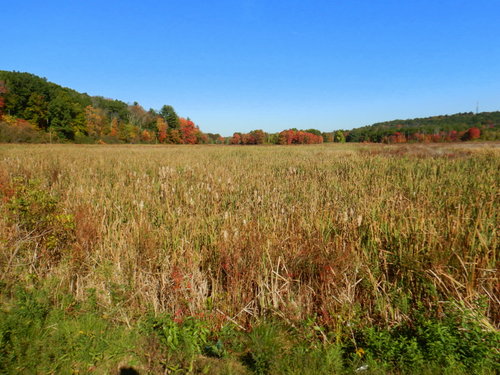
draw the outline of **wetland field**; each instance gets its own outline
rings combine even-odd
[[[333,144],[294,146],[0,145],[0,373],[51,374],[130,374],[352,374],[468,373],[493,374],[500,370],[500,303],[498,223],[499,217],[500,148],[498,143],[416,145]]]

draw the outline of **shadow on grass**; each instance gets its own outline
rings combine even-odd
[[[121,367],[119,371],[119,375],[139,375],[139,372],[132,367]]]

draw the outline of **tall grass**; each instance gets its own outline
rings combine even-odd
[[[0,279],[6,292],[18,284],[40,287],[50,282],[51,290],[70,294],[78,301],[86,301],[91,294],[113,321],[129,325],[146,312],[167,313],[180,322],[189,317],[199,317],[215,329],[228,321],[245,330],[268,316],[294,327],[313,316],[328,341],[353,336],[354,330],[375,327],[388,328],[415,322],[415,311],[427,310],[429,315],[440,319],[450,308],[473,312],[484,329],[494,331],[500,323],[498,268],[498,195],[500,162],[498,149],[493,146],[468,148],[453,146],[403,146],[333,145],[288,147],[144,146],[84,146],[66,145],[0,146],[0,196],[2,200],[0,222]]]

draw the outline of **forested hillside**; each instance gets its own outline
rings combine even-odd
[[[500,111],[494,112],[484,112],[476,114],[471,112],[422,118],[402,120],[398,120],[376,123],[372,125],[358,128],[346,132],[346,140],[349,142],[379,142],[392,143],[417,142],[442,142],[451,141],[470,140],[479,138],[485,140],[496,140],[500,138],[499,126],[500,124]]]
[[[172,106],[165,105],[158,111],[152,109],[146,110],[136,102],[131,104],[98,96],[92,96],[49,82],[44,78],[28,73],[0,71],[0,142],[26,142],[67,141],[86,143],[102,142],[107,143],[148,143],[152,142],[167,143],[196,143],[205,142],[207,138],[189,118],[179,117]]]

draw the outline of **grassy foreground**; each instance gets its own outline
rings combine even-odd
[[[398,146],[329,144],[318,146],[275,147],[157,146],[0,145],[0,373],[118,373],[123,373],[278,374],[493,373],[500,371],[498,233],[500,149],[494,145],[414,145]]]

